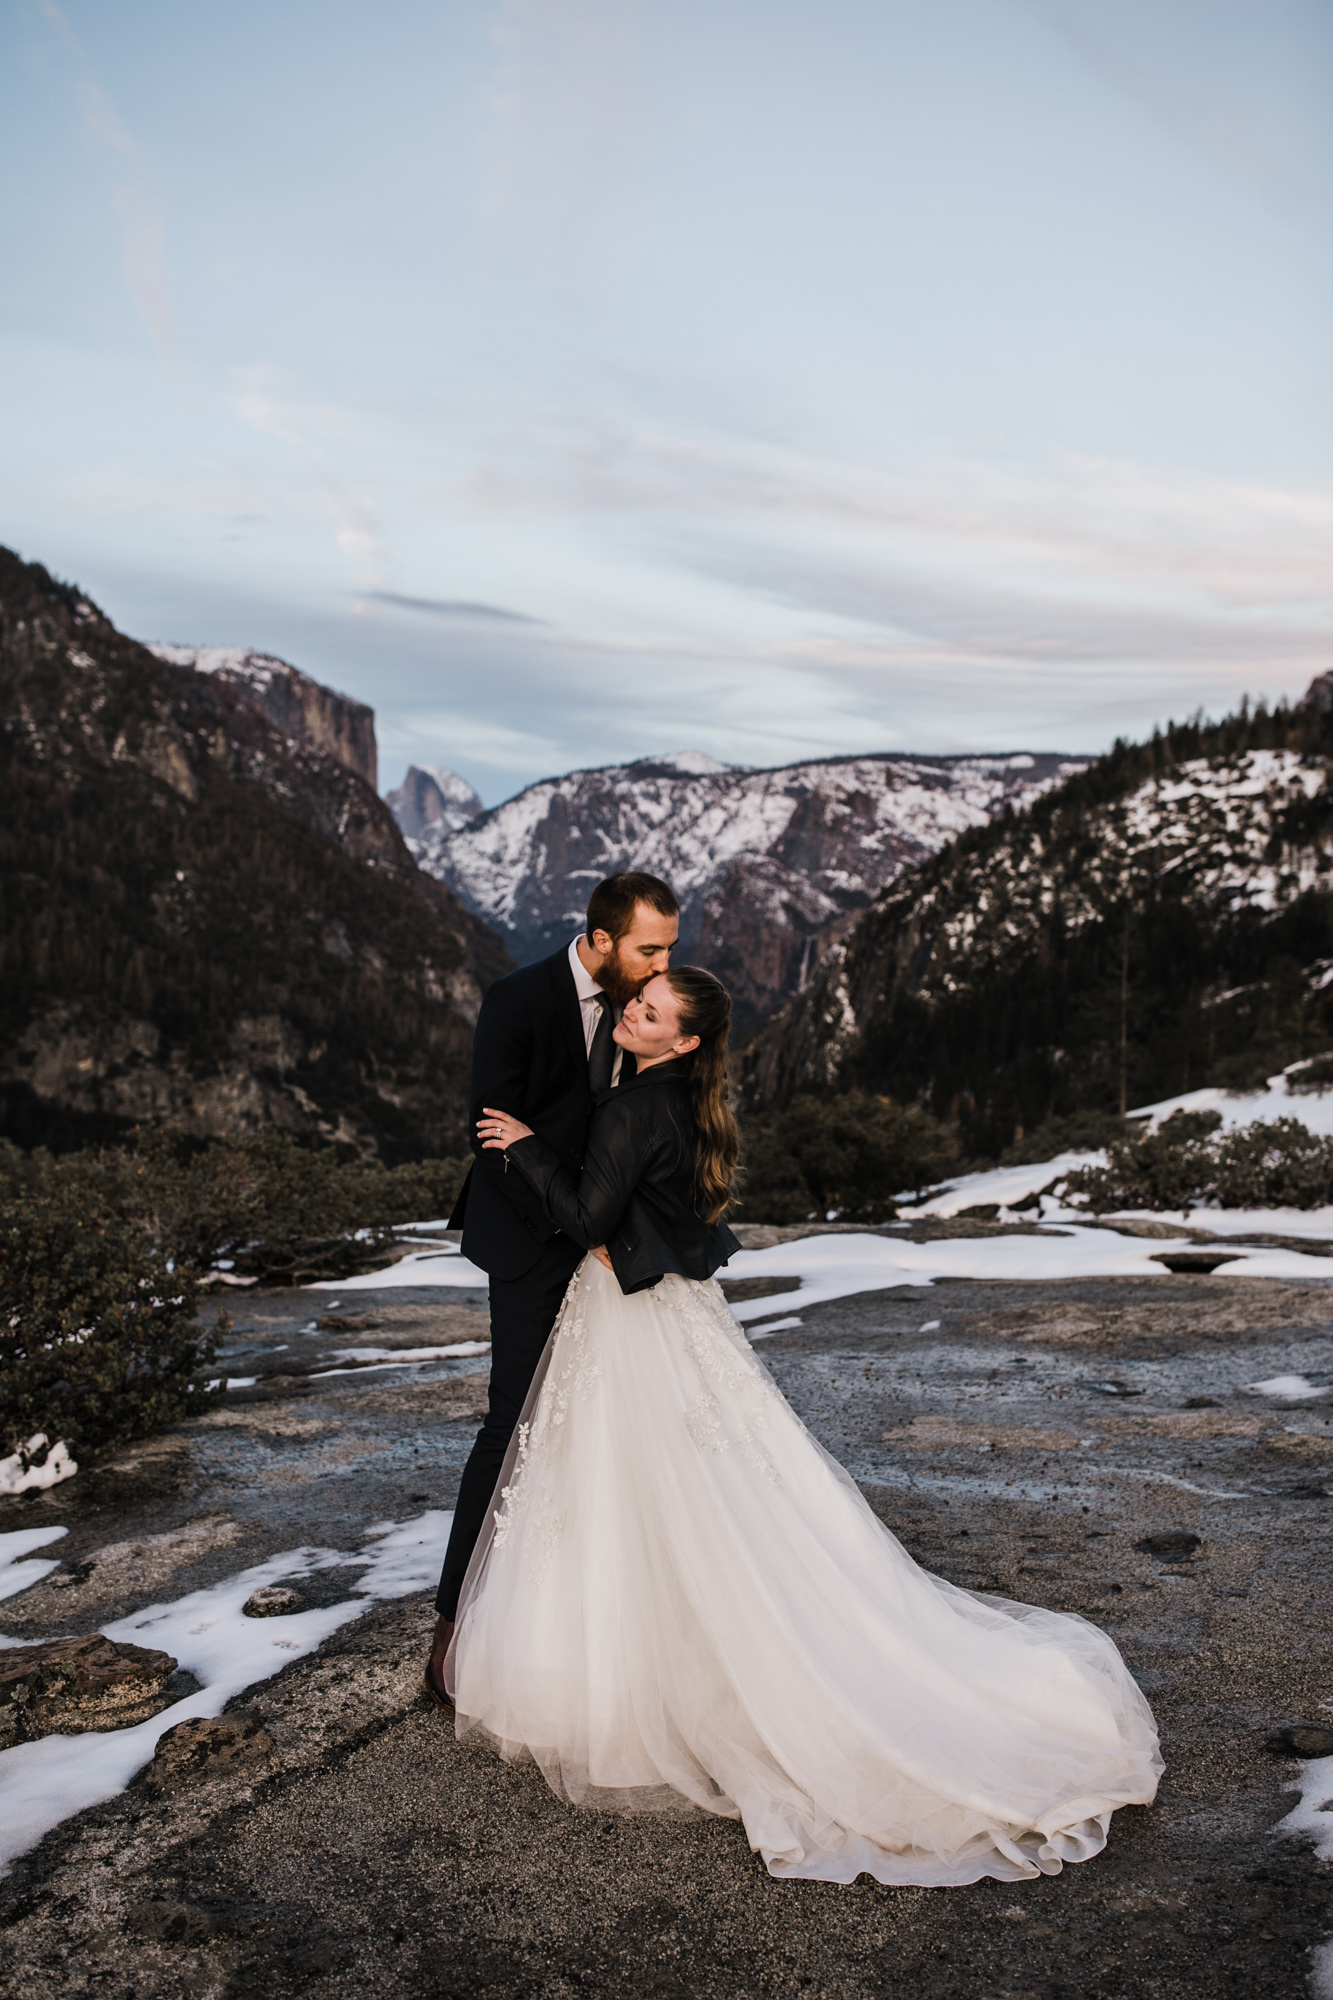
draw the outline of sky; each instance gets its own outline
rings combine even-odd
[[[491,804],[556,771],[691,748],[747,765],[868,751],[1097,750],[1173,716],[1300,692],[1333,658],[1333,12],[1321,0],[553,0],[0,0],[0,541],[84,588],[135,637],[269,650],[375,707],[386,786],[413,761],[461,771]]]

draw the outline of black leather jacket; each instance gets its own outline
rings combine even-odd
[[[581,1175],[577,1181],[550,1147],[534,1135],[512,1144],[506,1157],[540,1195],[547,1213],[558,1228],[588,1250],[605,1244],[623,1293],[651,1288],[669,1271],[694,1279],[708,1279],[741,1245],[724,1223],[706,1223],[695,1212],[693,1126],[688,1055],[650,1069],[598,1097]]]

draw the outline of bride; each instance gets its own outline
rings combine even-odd
[[[540,1194],[553,1222],[589,1251],[570,1284],[500,1478],[493,1513],[469,1567],[445,1671],[462,1735],[480,1731],[510,1760],[532,1758],[560,1797],[601,1810],[702,1811],[739,1819],[772,1874],[850,1883],[862,1872],[888,1884],[944,1885],[1051,1874],[1102,1849],[1117,1806],[1151,1803],[1162,1768],[1152,1714],[1109,1637],[1082,1619],[963,1590],[920,1569],[791,1409],[739,1329],[711,1275],[737,1245],[722,1222],[739,1149],[725,1089],[729,996],[706,971],[679,966],[650,979],[614,1032],[637,1060],[636,1076],[599,1100],[579,1183],[529,1129],[499,1109],[487,1110],[478,1130]]]

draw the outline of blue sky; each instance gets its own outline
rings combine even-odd
[[[460,769],[491,803],[538,775],[686,746],[751,764],[870,749],[1096,748],[1172,714],[1300,689],[1333,661],[1333,117],[1333,10],[1315,0],[526,0],[101,0],[0,0],[0,539],[83,585],[136,636],[267,648],[376,706],[386,784],[412,760]]]

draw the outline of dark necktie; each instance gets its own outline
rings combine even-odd
[[[589,1081],[592,1092],[596,1095],[610,1088],[616,1047],[613,1038],[614,1016],[613,1003],[607,994],[599,994],[598,1001],[600,1016],[593,1037],[589,1055]]]

